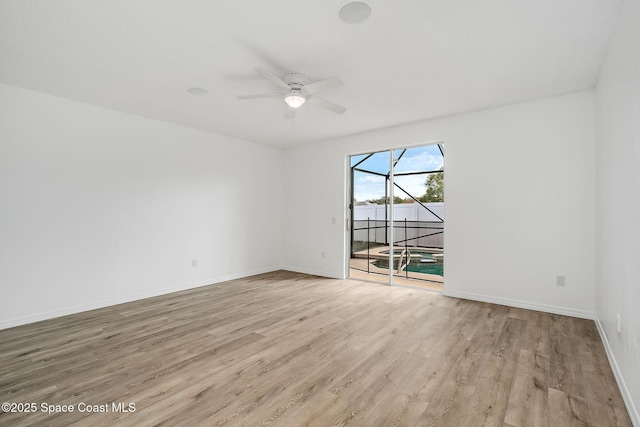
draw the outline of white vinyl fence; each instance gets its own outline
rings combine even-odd
[[[444,227],[444,203],[423,203],[424,207],[416,202],[411,204],[399,204],[394,206],[394,236],[395,244],[399,246],[405,246],[405,240],[408,247],[444,247],[443,231]],[[368,241],[387,244],[388,225],[385,221],[385,205],[356,205],[354,209],[354,241]]]

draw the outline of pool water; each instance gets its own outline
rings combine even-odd
[[[443,264],[423,264],[417,265],[411,264],[404,268],[411,272],[415,272],[443,276]]]
[[[432,253],[424,252],[412,252],[412,254],[420,253],[421,259],[419,260],[412,257],[411,263],[405,267],[406,271],[443,276],[444,272],[443,263],[434,258]],[[374,265],[379,268],[388,269],[388,259],[379,259],[374,262]],[[393,268],[397,268],[396,264]]]

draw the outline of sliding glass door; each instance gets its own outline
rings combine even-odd
[[[443,285],[444,269],[444,200],[443,195],[444,147],[441,143],[425,146],[361,154],[350,157],[351,192],[350,213],[351,218],[349,272],[351,278],[370,280],[392,284],[406,285],[441,290]]]
[[[385,151],[352,156],[350,157],[351,175],[351,202],[350,206],[351,218],[351,254],[349,264],[351,278],[361,278],[389,283],[389,239],[390,235],[389,220],[391,213],[389,201],[389,194],[392,190],[389,179],[390,161],[390,151]]]

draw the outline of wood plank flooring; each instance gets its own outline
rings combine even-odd
[[[0,331],[0,402],[35,403],[36,413],[0,413],[1,426],[95,426],[99,425],[236,426],[435,426],[631,426],[630,422],[593,321],[446,297],[427,291],[346,280],[335,280],[281,271],[45,321]],[[74,412],[66,412],[42,413],[43,405],[72,405]],[[136,411],[116,411],[119,405]],[[107,412],[86,412],[88,408]]]

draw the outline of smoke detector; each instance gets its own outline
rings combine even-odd
[[[338,13],[339,16],[342,21],[348,24],[358,24],[364,22],[369,18],[372,12],[372,8],[369,2],[361,0],[348,0],[339,8]]]

